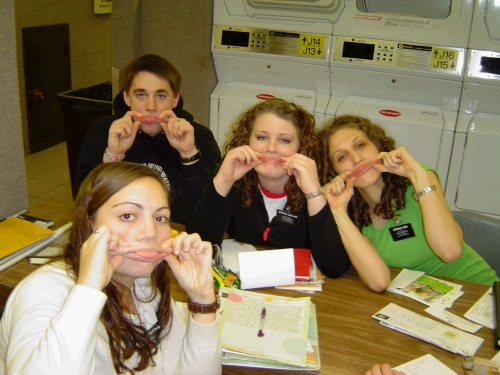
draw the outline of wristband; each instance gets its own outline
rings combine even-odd
[[[324,191],[322,187],[320,189],[314,192],[308,194],[304,194],[305,198],[308,200],[324,194]]]
[[[417,201],[421,198],[420,197],[434,190],[436,190],[436,186],[434,184],[423,189],[418,192],[414,192],[413,194],[413,198]]]
[[[196,161],[200,159],[201,157],[201,152],[199,148],[195,144],[195,147],[197,151],[197,153],[190,157],[186,158],[180,157],[181,163],[185,164],[188,163]]]
[[[108,159],[112,161],[122,161],[125,157],[125,155],[124,154],[120,155],[114,155],[110,153],[109,148],[106,148],[105,150],[105,154]]]
[[[200,304],[191,300],[192,299],[188,298],[188,310],[192,312],[193,313],[200,313],[202,314],[215,313],[220,306],[220,300],[218,295],[216,295],[216,299],[214,303],[210,304]]]

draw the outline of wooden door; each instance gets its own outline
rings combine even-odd
[[[65,137],[62,110],[61,106],[57,98],[57,94],[71,89],[71,79],[69,41],[69,24],[54,25],[26,28],[22,29],[24,67],[28,125],[30,148],[31,154],[40,151],[65,141]]]

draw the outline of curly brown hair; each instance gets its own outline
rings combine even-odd
[[[314,160],[318,169],[318,175],[321,176],[326,166],[324,160],[321,156],[320,139],[315,129],[315,121],[313,116],[304,108],[292,102],[277,98],[273,98],[259,103],[242,113],[237,121],[231,129],[229,139],[224,146],[224,150],[225,154],[234,148],[248,144],[251,136],[256,119],[260,116],[267,113],[272,113],[280,118],[291,122],[298,129],[300,145],[298,152]],[[257,173],[252,169],[239,180],[235,182],[234,186],[241,192],[243,205],[247,207],[251,206],[258,187],[258,180]],[[304,195],[297,183],[293,174],[285,185],[288,203],[292,212],[299,212],[302,208],[305,201]]]
[[[63,257],[67,265],[68,271],[78,277],[80,264],[80,250],[83,244],[92,233],[92,221],[98,210],[115,194],[129,184],[139,179],[152,178],[158,181],[164,189],[170,203],[170,198],[168,189],[157,172],[143,165],[125,162],[118,163],[105,163],[98,166],[90,172],[80,187],[76,200],[76,208],[68,244],[65,249]],[[152,359],[159,349],[144,327],[135,324],[126,316],[131,312],[127,309],[124,299],[124,293],[125,288],[115,277],[102,291],[107,295],[107,300],[101,314],[100,320],[107,332],[115,371],[120,374],[127,372],[134,375],[136,371],[142,371],[154,363]],[[151,302],[159,293],[160,297],[156,314],[158,322],[156,327],[163,337],[167,335],[171,325],[169,269],[165,262],[161,262],[154,270],[151,276],[152,295],[145,302]],[[136,352],[139,358],[138,366],[132,370],[123,363]],[[134,296],[138,298],[134,290]]]
[[[387,135],[384,129],[380,126],[363,117],[350,115],[342,115],[327,123],[320,133],[322,152],[327,167],[325,175],[322,178],[329,181],[337,175],[329,158],[329,141],[336,131],[346,128],[353,128],[364,132],[371,142],[373,142],[379,152],[390,152],[396,148],[394,139]],[[375,206],[374,213],[387,220],[395,218],[397,216],[396,212],[405,207],[405,201],[404,197],[407,189],[410,182],[407,178],[390,173],[382,173],[382,177],[384,185],[382,190],[380,203]],[[354,188],[354,194],[348,206],[349,213],[354,223],[360,230],[365,226],[369,226],[372,222],[368,209],[368,205],[361,196],[358,189]]]

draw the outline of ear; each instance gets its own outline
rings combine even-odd
[[[128,107],[132,107],[130,105],[130,98],[128,94],[128,92],[124,91],[123,90],[123,94],[124,100]]]
[[[174,97],[172,109],[176,108],[179,102],[180,97],[180,93],[178,93],[175,98]]]

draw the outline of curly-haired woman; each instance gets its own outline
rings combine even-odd
[[[336,225],[323,193],[318,175],[324,164],[316,164],[321,161],[318,135],[315,130],[314,118],[308,111],[294,103],[281,99],[271,99],[259,103],[244,112],[234,126],[229,140],[225,146],[225,156],[213,183],[208,185],[187,227],[187,232],[196,232],[205,240],[220,244],[226,231],[235,240],[246,243],[281,248],[310,248],[318,266],[328,277],[339,277],[348,269],[349,262]]]
[[[92,170],[83,182],[76,200],[76,209],[69,241],[62,259],[40,268],[22,281],[14,290],[9,298],[0,325],[0,373],[13,374],[138,374],[221,374],[221,347],[216,324],[216,304],[211,269],[212,244],[200,240],[199,235],[182,233],[174,238],[169,224],[170,208],[168,189],[157,172],[143,165],[124,162],[102,164]],[[186,327],[182,314],[171,298],[169,290],[171,272],[191,300],[191,313]],[[205,305],[201,314],[198,305]]]
[[[333,179],[324,189],[348,254],[362,281],[374,291],[384,291],[391,282],[388,266],[417,270],[436,275],[477,282],[491,285],[498,277],[485,261],[463,241],[462,233],[446,203],[437,173],[427,165],[417,162],[404,147],[396,148],[394,140],[386,134],[383,128],[362,117],[346,115],[337,118],[326,126],[320,135],[323,142],[324,156],[329,159],[328,179]]]

